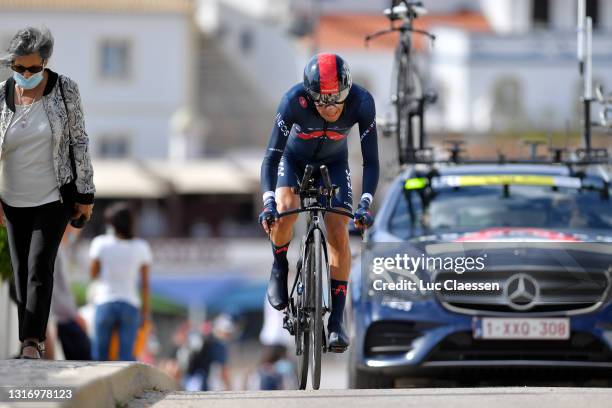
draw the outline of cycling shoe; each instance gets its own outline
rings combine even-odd
[[[272,269],[267,289],[267,298],[272,307],[280,311],[284,310],[288,304],[288,295],[287,280],[288,272],[281,269],[274,268]]]
[[[328,345],[329,351],[337,353],[342,353],[348,348],[349,344],[349,339],[347,334],[342,324],[341,324],[336,327],[329,329]]]

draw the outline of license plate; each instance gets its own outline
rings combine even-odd
[[[518,340],[522,339],[545,340],[564,340],[569,339],[570,333],[570,325],[569,318],[474,318],[473,325],[473,336],[477,339],[514,339]]]

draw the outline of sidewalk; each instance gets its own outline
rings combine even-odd
[[[139,363],[125,362],[89,362],[53,361],[2,360],[0,364],[0,408],[26,405],[13,403],[18,401],[27,402],[29,407],[35,402],[37,407],[113,407],[122,405],[146,391],[154,390],[166,392],[179,389],[174,381],[156,368]],[[60,399],[72,394],[72,399]],[[53,399],[41,399],[50,395]],[[15,399],[24,396],[28,399]],[[14,398],[9,402],[10,395]]]

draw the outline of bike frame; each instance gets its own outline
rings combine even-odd
[[[301,254],[300,259],[304,260],[306,255],[305,253],[307,244],[312,238],[315,229],[321,230],[321,235],[323,247],[323,251],[325,259],[328,294],[327,299],[331,299],[331,290],[329,284],[329,263],[326,239],[326,229],[323,221],[325,213],[333,213],[346,216],[352,218],[352,214],[346,211],[339,210],[331,207],[331,197],[327,206],[321,206],[315,198],[310,196],[300,197],[301,208],[284,212],[279,214],[279,218],[294,214],[307,213],[307,231],[303,238],[301,248]],[[299,277],[300,276],[296,275],[288,298],[293,298]],[[331,301],[328,306],[324,306],[325,311],[331,313]]]

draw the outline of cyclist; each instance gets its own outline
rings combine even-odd
[[[323,185],[318,172],[319,166],[324,164],[328,167],[332,183],[340,187],[331,204],[335,207],[353,212],[353,202],[348,159],[347,136],[354,124],[358,123],[364,168],[363,175],[362,195],[357,209],[354,214],[354,222],[357,228],[366,228],[374,222],[369,210],[378,183],[379,167],[374,101],[369,92],[357,84],[353,84],[347,63],[337,54],[323,53],[313,56],[305,67],[303,82],[295,85],[284,95],[280,103],[261,169],[261,183],[263,195],[263,210],[258,219],[271,238],[274,259],[267,292],[268,302],[278,310],[283,310],[288,304],[287,278],[288,274],[287,252],[297,215],[277,219],[277,213],[299,207],[299,197],[291,191],[291,186],[299,186],[306,164],[313,165],[318,184]],[[348,235],[348,218],[330,213],[325,216],[331,278],[332,310],[328,321],[329,347],[332,352],[344,352],[350,342],[343,326],[343,316],[351,258]]]

